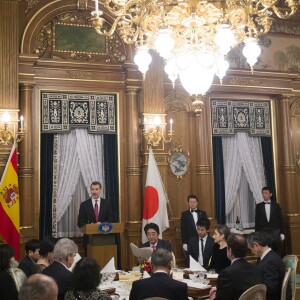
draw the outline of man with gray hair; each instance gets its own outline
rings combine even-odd
[[[151,297],[160,297],[168,299],[184,300],[188,299],[187,292],[187,284],[175,280],[170,277],[170,273],[172,265],[172,253],[164,248],[159,248],[152,254],[151,259],[151,268],[153,273],[151,277],[146,279],[140,280],[133,282],[132,287],[130,294],[129,300],[140,300],[145,299]]]
[[[58,293],[58,289],[57,285],[54,280],[50,277],[42,274],[35,274],[31,276],[30,276],[23,284],[20,290],[19,295],[19,300],[56,300],[57,298]]]
[[[285,267],[283,262],[280,256],[269,247],[271,241],[269,237],[267,232],[255,232],[248,235],[247,240],[249,248],[254,255],[260,258],[260,259],[257,265],[262,275],[264,284],[267,286],[266,300],[281,300],[281,287],[285,273]]]
[[[73,289],[72,284],[72,274],[67,268],[71,267],[74,261],[75,254],[79,251],[77,246],[72,240],[65,238],[61,238],[55,245],[53,253],[54,262],[51,265],[44,269],[42,273],[51,277],[55,280],[58,286],[58,300],[63,300],[66,292]]]

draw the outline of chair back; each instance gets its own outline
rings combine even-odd
[[[286,269],[291,267],[291,275],[290,279],[292,295],[292,300],[295,300],[296,292],[296,275],[297,269],[298,257],[295,255],[287,255],[282,259]]]
[[[287,287],[288,285],[291,274],[291,268],[287,268],[285,274],[282,284],[281,295],[281,300],[286,300]]]
[[[12,277],[14,281],[18,292],[19,292],[22,285],[27,278],[26,274],[20,269],[18,268],[10,268],[9,271],[10,276]]]
[[[258,284],[248,289],[240,296],[239,300],[265,300],[266,298],[266,285],[264,284]]]

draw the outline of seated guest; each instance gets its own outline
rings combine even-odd
[[[65,296],[65,300],[74,300],[78,299],[89,300],[111,300],[111,298],[106,292],[98,290],[98,286],[100,283],[100,278],[99,274],[100,270],[99,267],[94,259],[87,258],[83,258],[78,261],[74,268],[73,275],[73,285],[74,289],[67,292]]]
[[[53,237],[49,236],[42,240],[40,244],[40,248],[39,252],[40,256],[36,264],[36,273],[40,273],[53,262],[53,251],[56,241],[57,240]]]
[[[53,278],[56,282],[58,286],[58,300],[63,300],[66,292],[73,289],[72,280],[72,273],[67,269],[73,264],[74,258],[77,252],[78,252],[78,248],[76,244],[71,240],[66,238],[61,238],[63,239],[58,240],[54,247],[53,254],[54,262],[44,269],[42,273]]]
[[[11,264],[13,262],[14,254],[14,250],[10,245],[6,244],[1,244],[0,247],[0,298],[3,300],[18,300],[18,292],[14,281],[8,272]]]
[[[188,244],[188,255],[193,257],[196,261],[198,261],[200,265],[207,269],[208,267],[209,260],[212,254],[212,250],[214,245],[214,239],[210,236],[208,232],[210,227],[210,221],[206,218],[202,218],[197,221],[196,225],[197,231],[198,236],[194,237],[191,238]]]
[[[256,232],[248,235],[247,239],[249,248],[254,255],[260,258],[260,259],[257,265],[261,272],[263,279],[264,284],[267,286],[267,291],[266,300],[281,300],[281,287],[285,273],[285,267],[279,255],[271,249],[268,245],[270,241],[267,234],[264,232]]]
[[[210,299],[225,300],[238,300],[242,293],[251,287],[255,285],[263,283],[259,268],[255,265],[248,262],[244,259],[247,253],[247,241],[244,235],[238,234],[230,234],[227,241],[227,255],[231,262],[231,266],[228,267],[222,270],[219,275],[217,280],[217,284],[216,288],[212,288],[210,292]]]
[[[230,234],[230,232],[229,228],[225,225],[218,225],[215,230],[213,237],[215,244],[212,251],[212,254],[208,268],[208,270],[214,269],[219,275],[220,271],[227,267],[231,265],[231,263],[227,256],[227,240]]]
[[[22,286],[20,290],[19,296],[19,300],[34,300],[32,299],[41,300],[56,300],[57,298],[58,293],[58,289],[57,285],[54,280],[50,277],[42,274],[34,274],[27,279]]]
[[[153,223],[150,223],[145,225],[144,230],[146,236],[148,240],[149,241],[145,243],[140,247],[151,247],[153,250],[154,251],[161,248],[165,249],[169,251],[173,251],[171,249],[171,245],[168,241],[162,240],[158,238],[160,232],[159,231],[159,227],[157,224]]]
[[[36,263],[40,257],[39,253],[40,245],[40,241],[36,239],[32,239],[28,241],[25,244],[26,257],[20,262],[19,267],[27,276],[28,277],[31,275],[36,273]]]
[[[152,253],[151,259],[151,268],[154,274],[149,278],[144,279],[133,282],[132,287],[129,298],[129,300],[141,300],[146,298],[155,297],[160,297],[168,299],[184,300],[188,299],[187,292],[187,284],[175,280],[170,278],[170,274],[172,262],[172,253],[165,249],[161,248]]]

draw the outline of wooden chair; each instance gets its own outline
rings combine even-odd
[[[297,269],[298,257],[295,255],[287,255],[282,259],[286,269],[291,267],[291,275],[290,279],[292,296],[291,300],[295,300],[296,290],[296,273]]]
[[[285,274],[282,285],[281,294],[281,300],[286,300],[287,287],[291,276],[291,270],[292,272],[291,268],[287,268]]]
[[[11,268],[9,269],[9,273],[14,280],[18,293],[22,285],[27,278],[26,274],[20,269],[18,268]]]
[[[266,285],[264,284],[258,284],[254,286],[245,291],[240,297],[239,300],[265,300],[266,298]]]

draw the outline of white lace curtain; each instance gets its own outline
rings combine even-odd
[[[57,175],[56,183],[53,188],[53,205],[56,205],[56,215],[54,227],[57,226],[56,231],[58,236],[67,236],[69,237],[80,236],[81,234],[77,227],[77,219],[80,203],[88,198],[91,182],[98,181],[102,183],[102,195],[105,196],[104,168],[103,135],[97,135],[89,134],[86,129],[74,129],[68,134],[61,134],[57,135],[57,153],[56,162],[54,165],[54,171]]]
[[[232,137],[228,137],[222,138],[223,151],[224,171],[225,193],[225,202],[226,222],[229,227],[233,227],[237,216],[239,216],[244,227],[253,227],[255,219],[255,204],[262,201],[261,190],[265,183],[264,167],[260,139],[259,137],[251,137],[245,132],[238,132]]]

